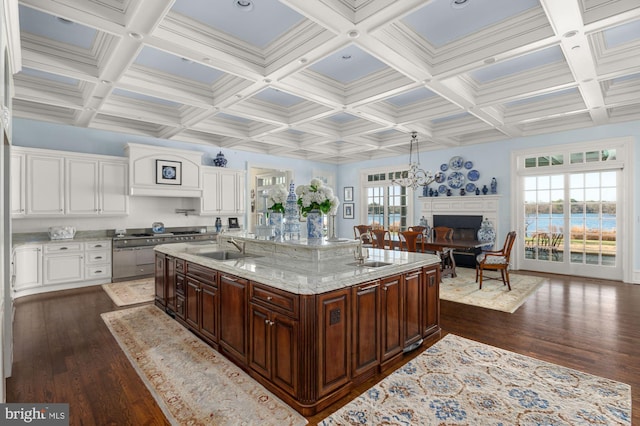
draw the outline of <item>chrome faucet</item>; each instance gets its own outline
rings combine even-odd
[[[357,249],[354,253],[354,257],[358,264],[362,265],[369,256],[368,249],[363,247],[363,237],[367,237],[368,241],[372,239],[370,232],[366,232],[359,235],[359,243]]]
[[[239,243],[232,238],[228,240],[228,242],[235,246],[242,254],[245,254],[245,242]]]

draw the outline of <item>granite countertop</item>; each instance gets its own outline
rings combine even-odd
[[[18,233],[12,234],[12,242],[13,248],[20,245],[31,244],[55,243],[76,242],[82,242],[104,240],[111,240],[113,237],[113,231],[77,231],[73,239],[67,239],[51,240],[49,236],[48,232]]]
[[[439,263],[441,259],[437,255],[376,249],[369,249],[369,257],[366,261],[374,261],[390,263],[390,265],[375,268],[352,265],[355,261],[353,255],[318,261],[287,255],[276,255],[264,252],[253,253],[247,250],[253,257],[220,261],[202,256],[203,253],[224,250],[238,252],[233,246],[221,245],[215,242],[199,242],[195,243],[176,243],[156,246],[154,250],[168,255],[251,280],[293,293],[305,295],[319,294],[412,270],[422,267]]]

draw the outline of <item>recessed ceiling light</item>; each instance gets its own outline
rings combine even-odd
[[[299,61],[300,64],[305,64],[307,63],[307,59],[305,58],[300,58]]]
[[[253,10],[254,5],[252,0],[234,0],[234,5],[235,3],[236,7],[245,12],[247,12]]]
[[[73,24],[73,21],[70,20],[62,17],[57,17],[56,19],[60,22],[67,25]]]
[[[571,48],[573,50],[579,50],[581,46],[580,45],[576,45]]]
[[[203,57],[203,62],[208,63],[212,62],[211,61],[211,58],[207,57],[205,57],[204,59]]]
[[[106,84],[111,84],[111,81],[107,80],[103,80],[105,79],[101,80],[101,83]]]
[[[564,34],[563,37],[568,38],[576,36],[579,33],[575,29]]]
[[[452,0],[451,3],[451,7],[455,9],[461,9],[467,6],[470,2],[470,0]]]
[[[142,39],[142,35],[138,33],[134,32],[129,32],[128,35],[132,38],[138,40]]]
[[[353,38],[358,38],[359,36],[359,32],[356,30],[352,30],[347,33],[348,37]]]
[[[347,54],[344,55],[343,54],[341,58],[344,60],[349,60],[353,57],[351,55]]]
[[[268,84],[272,82],[272,80],[267,78],[266,78],[262,81],[267,84]]]
[[[187,58],[183,57],[180,59],[184,62],[189,63],[193,63],[193,61]]]
[[[484,60],[484,63],[487,64],[492,64],[496,62],[495,58],[491,57],[493,58],[488,58]]]

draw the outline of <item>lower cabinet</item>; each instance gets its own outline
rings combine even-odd
[[[155,253],[155,271],[154,275],[155,285],[155,304],[163,309],[166,307],[166,296],[165,292],[166,284],[166,276],[167,272],[166,270],[165,263],[167,256],[160,253]]]
[[[421,269],[409,272],[404,274],[404,319],[403,324],[404,328],[403,333],[403,347],[407,347],[421,340],[423,335],[422,317],[423,307],[425,303],[425,291],[423,287],[423,274]]]
[[[84,271],[85,267],[84,256],[84,243],[70,242],[59,244],[48,244],[44,246],[44,257],[43,259],[44,265],[43,269],[44,277],[43,281],[45,285],[80,281],[84,279]]]
[[[215,345],[217,345],[219,338],[219,313],[218,290],[214,274],[212,280],[206,283],[187,274],[185,282],[185,300],[186,306],[184,318],[187,324],[190,326],[206,340]]]
[[[227,353],[245,365],[248,363],[248,329],[247,324],[248,318],[247,314],[248,292],[248,280],[228,274],[220,273],[219,281],[221,314],[220,345]]]
[[[297,340],[298,332],[298,321],[254,303],[250,303],[250,343],[249,352],[250,356],[249,365],[252,369],[277,385],[291,395],[296,396],[298,389],[298,344]]]
[[[14,292],[19,292],[28,289],[42,287],[42,244],[29,244],[17,247],[14,251],[12,262],[13,264],[13,288]]]
[[[352,305],[351,309],[352,317],[352,373],[355,378],[369,372],[372,374],[376,372],[380,362],[380,335],[381,313],[381,287],[380,280],[376,280],[352,287]]]
[[[387,278],[381,279],[381,315],[382,319],[381,324],[381,362],[383,363],[390,360],[397,355],[401,353],[404,347],[403,330],[403,312],[404,303],[402,287],[403,279],[402,275],[398,275]]]

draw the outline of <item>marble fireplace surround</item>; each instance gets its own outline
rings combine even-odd
[[[434,197],[419,197],[420,209],[420,217],[424,216],[428,221],[429,226],[434,226],[434,215],[477,216],[481,216],[487,218],[491,221],[498,236],[501,235],[498,220],[498,212],[500,195],[470,195],[466,196],[454,196],[448,197],[444,196]],[[501,242],[495,241],[499,244]],[[495,249],[495,243],[493,248]]]

